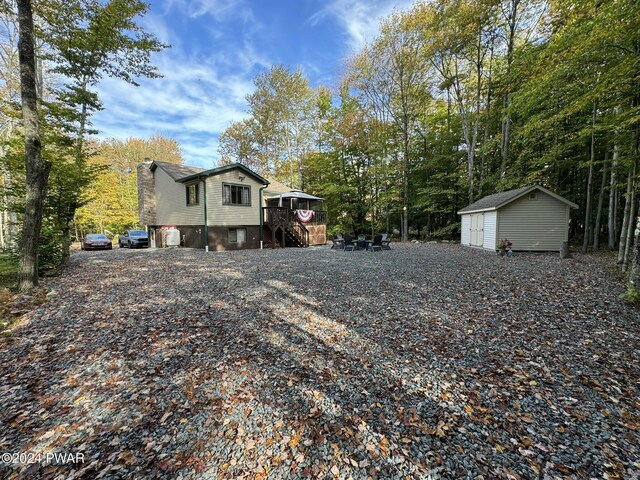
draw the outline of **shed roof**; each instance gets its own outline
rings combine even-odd
[[[571,208],[578,208],[578,205],[566,199],[543,187],[537,185],[533,185],[494,194],[485,197],[465,207],[457,212],[459,214],[464,214],[487,211],[497,210],[534,190],[539,190],[566,204]]]

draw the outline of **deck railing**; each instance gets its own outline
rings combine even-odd
[[[285,207],[263,207],[263,220],[265,224],[278,226],[279,225],[284,225],[297,224],[301,223],[295,214],[295,211]],[[315,211],[312,220],[302,225],[323,225],[327,223],[327,211]]]
[[[315,225],[326,225],[327,221],[327,212],[325,211],[314,211],[314,216],[310,222],[308,222],[308,224]]]

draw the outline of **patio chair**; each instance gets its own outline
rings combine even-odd
[[[391,250],[390,244],[391,238],[388,234],[384,233],[386,234],[382,234],[381,245],[381,249],[384,250]]]
[[[357,245],[358,249],[366,249],[367,247],[367,243],[365,234],[359,234],[358,236]]]
[[[383,235],[375,235],[372,240],[367,242],[367,250],[376,251],[382,251],[382,241]]]
[[[344,242],[344,251],[353,251],[355,250],[355,246],[353,242],[353,238],[351,235],[345,234],[343,238]]]
[[[344,247],[344,240],[343,235],[339,234],[337,235],[333,235],[333,238],[331,239],[333,243],[332,244],[331,249],[337,248],[338,249],[343,249]]]

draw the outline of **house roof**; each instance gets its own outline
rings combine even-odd
[[[286,193],[291,191],[291,188],[287,186],[282,183],[275,180],[269,180],[269,185],[265,192],[267,195],[271,195],[276,196],[282,193]]]
[[[158,161],[153,160],[150,168],[153,172],[158,166],[169,175],[173,180],[177,180],[186,176],[192,175],[199,172],[204,171],[204,169],[196,167],[189,166],[166,162]]]
[[[463,214],[496,210],[535,190],[539,190],[566,204],[571,208],[578,208],[578,205],[566,199],[543,187],[537,185],[533,185],[494,194],[485,197],[465,207],[456,213]]]
[[[251,170],[247,167],[239,163],[234,163],[227,165],[207,170],[198,169],[198,171],[184,177],[176,179],[177,182],[183,183],[203,177],[207,177],[217,175],[232,170],[237,169],[241,170],[262,184],[268,185],[270,182],[266,179]]]

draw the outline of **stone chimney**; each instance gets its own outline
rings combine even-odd
[[[154,173],[150,169],[152,162],[149,158],[145,158],[145,161],[137,167],[137,178],[138,198],[139,214],[140,224],[147,226],[156,224],[156,208],[155,185]]]

